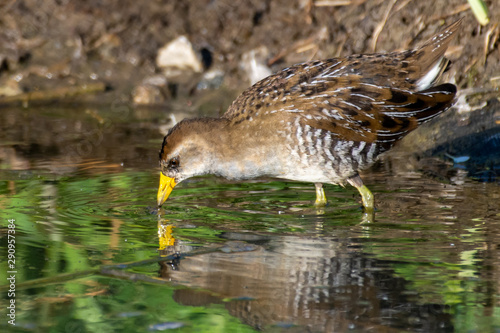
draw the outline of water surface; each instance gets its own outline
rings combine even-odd
[[[109,108],[69,106],[3,110],[0,116],[0,179],[1,239],[2,331],[35,332],[140,332],[173,330],[183,332],[343,332],[500,332],[500,186],[469,177],[466,169],[436,156],[417,160],[410,152],[393,152],[362,176],[375,195],[377,210],[374,221],[363,216],[358,192],[352,187],[325,186],[329,205],[323,209],[313,208],[314,185],[269,179],[237,183],[213,177],[198,177],[179,184],[160,212],[155,206],[159,170],[157,159],[163,133],[171,125],[172,113],[168,110],[135,110],[122,105]],[[6,321],[7,286],[8,220],[15,220],[16,327]]]

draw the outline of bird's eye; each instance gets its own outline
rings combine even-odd
[[[168,163],[168,168],[171,169],[177,169],[179,166],[179,159],[175,157],[171,159]]]

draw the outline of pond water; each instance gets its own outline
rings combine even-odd
[[[362,176],[375,195],[377,210],[374,219],[365,217],[360,207],[360,196],[353,187],[325,186],[330,205],[322,209],[314,209],[314,185],[269,179],[237,183],[213,177],[195,178],[178,185],[160,212],[155,205],[159,177],[158,156],[163,134],[173,119],[171,110],[133,109],[123,106],[105,108],[68,105],[63,107],[4,108],[0,114],[0,212],[1,216],[0,249],[2,300],[0,330],[16,332],[149,332],[159,331],[196,332],[500,332],[500,188],[497,181],[483,182],[467,177],[467,169],[436,157],[418,159],[400,151],[389,154]],[[9,324],[10,304],[15,299],[15,326]],[[8,261],[9,244],[15,244],[15,262]]]

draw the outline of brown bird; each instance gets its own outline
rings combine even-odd
[[[399,140],[422,123],[434,118],[452,105],[457,89],[453,84],[434,85],[449,64],[444,54],[454,34],[460,26],[460,19],[414,50],[381,54],[356,55],[294,65],[264,79],[244,91],[232,104],[222,117],[187,119],[176,124],[165,136],[160,154],[161,175],[157,199],[158,207],[163,204],[176,184],[190,177],[211,174],[235,180],[249,179],[264,176],[316,183],[316,205],[326,205],[322,183],[341,184],[349,183],[360,191],[365,209],[371,211],[374,206],[373,195],[363,183],[358,172],[371,166],[379,154],[388,150]]]

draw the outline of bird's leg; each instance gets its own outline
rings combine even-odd
[[[327,202],[327,201],[322,185],[322,183],[315,183],[316,193],[316,197],[315,206],[318,207],[326,206]]]
[[[356,188],[360,193],[362,197],[363,207],[364,205],[365,210],[372,211],[373,211],[374,207],[374,197],[371,191],[364,185],[362,180],[359,175],[357,175],[348,179],[349,184],[350,184]]]

